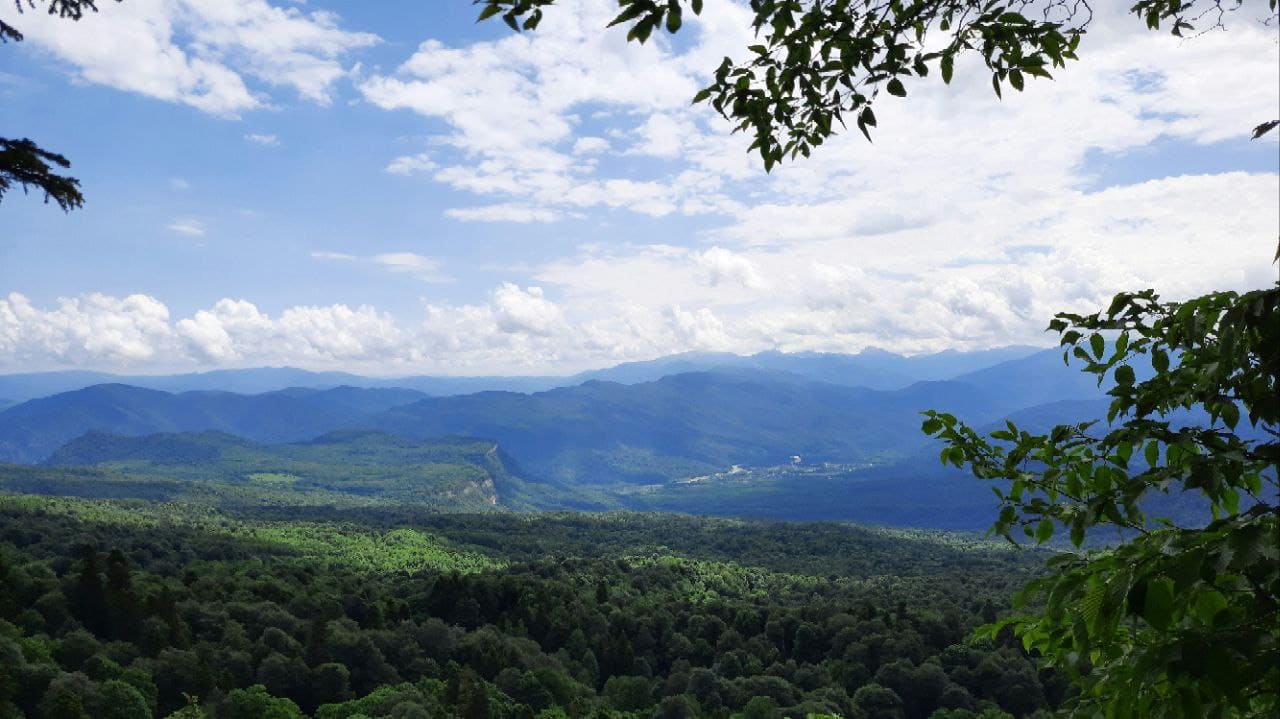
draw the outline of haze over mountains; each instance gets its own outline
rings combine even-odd
[[[872,348],[856,354],[762,352],[748,357],[727,353],[686,353],[647,361],[623,363],[613,367],[566,376],[412,376],[393,378],[378,378],[333,371],[311,371],[288,367],[214,370],[209,372],[166,375],[126,375],[76,370],[0,375],[0,406],[101,384],[123,384],[175,393],[193,391],[221,391],[248,394],[269,392],[292,387],[322,389],[343,386],[371,388],[390,387],[416,390],[431,395],[452,395],[494,390],[522,392],[535,392],[597,380],[629,384],[657,379],[672,374],[729,367],[765,369],[790,372],[816,380],[875,389],[898,389],[919,380],[940,380],[1039,352],[1039,348],[1022,345],[972,352],[952,351],[908,357]]]
[[[386,442],[429,443],[444,437],[468,437],[501,451],[518,492],[495,492],[494,503],[527,506],[621,506],[813,518],[864,514],[869,494],[939,476],[936,454],[919,430],[922,409],[949,410],[977,427],[1014,415],[1039,424],[1086,418],[1100,406],[1102,392],[1089,377],[1064,364],[1058,349],[1009,348],[981,353],[951,353],[912,359],[875,351],[854,355],[684,355],[563,378],[416,378],[417,387],[294,387],[255,393],[226,391],[287,381],[384,383],[395,381],[285,369],[244,370],[142,379],[150,384],[201,389],[171,392],[119,383],[99,384],[28,400],[0,412],[0,462],[154,469],[198,446],[254,456],[263,467],[271,463],[269,445],[305,443],[329,432],[346,431],[341,449],[326,453],[341,466],[359,466],[359,456],[394,457]],[[60,381],[83,381],[100,376],[54,374],[0,377],[0,386],[19,396],[47,388]],[[507,387],[556,381],[567,386],[524,392],[494,389],[470,393],[447,392],[464,380],[477,386]],[[233,485],[246,473],[227,465]]]

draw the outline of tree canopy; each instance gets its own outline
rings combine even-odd
[[[739,131],[749,132],[767,170],[788,157],[805,156],[851,122],[869,141],[877,120],[873,107],[880,95],[906,96],[909,82],[935,74],[950,84],[960,57],[975,54],[985,66],[997,97],[1009,88],[1020,92],[1031,78],[1047,78],[1074,59],[1094,15],[1088,0],[912,0],[749,0],[758,42],[745,48],[746,60],[725,59],[714,71],[714,81],[695,95],[694,102],[708,102]],[[1227,13],[1241,7],[1245,0],[1137,0],[1130,11],[1152,29],[1167,28],[1178,37],[1221,26]],[[703,9],[703,0],[618,0],[619,12],[609,26],[628,26],[627,39],[643,43],[657,30],[680,31],[686,10],[697,16]],[[515,30],[535,30],[553,0],[473,0],[481,9],[479,19],[499,16]],[[1280,121],[1268,121],[1254,127],[1254,138],[1272,130]],[[1274,14],[1278,0],[1266,0]]]

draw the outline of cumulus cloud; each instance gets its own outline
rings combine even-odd
[[[267,146],[276,146],[280,144],[278,136],[274,134],[253,133],[249,133],[244,136],[247,141],[260,145]]]
[[[337,15],[323,11],[306,12],[296,7],[277,7],[264,0],[224,0],[212,3],[195,0],[133,0],[120,4],[110,3],[76,24],[39,11],[17,15],[12,3],[0,4],[0,18],[20,28],[29,43],[43,48],[65,62],[81,80],[192,107],[210,114],[233,117],[243,112],[267,106],[271,102],[267,88],[286,87],[313,103],[329,104],[334,83],[347,73],[340,60],[346,53],[377,43],[376,35],[341,29]]]
[[[419,322],[400,322],[371,306],[295,306],[271,316],[246,299],[226,299],[172,322],[166,305],[144,294],[120,298],[97,294],[61,299],[52,307],[42,309],[17,292],[0,301],[0,368],[11,371],[71,366],[134,371],[161,371],[213,366],[287,365],[320,368],[344,367],[375,372],[510,369],[578,359],[579,354],[617,351],[626,333],[595,326],[575,328],[541,288],[501,283],[485,303],[476,305],[426,304]]]
[[[495,318],[498,328],[504,332],[517,333],[525,333],[547,336],[563,325],[564,321],[561,311],[556,305],[545,297],[542,288],[534,286],[523,289],[512,283],[503,283],[494,293]]]
[[[714,247],[697,255],[697,262],[708,271],[710,284],[717,285],[727,281],[735,282],[749,289],[760,289],[766,286],[752,261],[741,255],[720,247]]]
[[[1162,138],[1202,144],[1243,136],[1257,118],[1270,118],[1280,98],[1276,73],[1280,58],[1273,29],[1235,17],[1230,30],[1182,40],[1148,30],[1121,7],[1098,9],[1081,57],[1052,81],[1033,81],[1025,91],[996,100],[978,63],[962,62],[950,87],[931,79],[911,83],[907,100],[886,97],[876,107],[881,122],[874,147],[852,132],[828,141],[811,160],[795,161],[766,177],[746,148],[750,138],[730,134],[728,122],[688,100],[724,56],[740,56],[752,41],[748,13],[736,1],[709,2],[701,17],[688,19],[678,48],[659,35],[644,46],[624,42],[621,33],[602,29],[617,9],[612,0],[581,0],[550,12],[537,31],[459,46],[428,39],[392,73],[373,73],[359,83],[365,100],[388,110],[408,110],[448,126],[430,168],[436,182],[498,202],[446,211],[448,216],[469,221],[550,222],[574,218],[591,209],[610,208],[659,217],[712,214],[728,220],[711,234],[719,245],[786,244],[890,234],[914,227],[932,227],[940,238],[946,219],[977,213],[988,217],[980,231],[990,235],[1017,235],[1040,220],[1024,209],[1044,210],[1046,198],[1072,196],[1093,181],[1093,160],[1112,161]],[[635,156],[656,161],[636,170]]]
[[[50,309],[37,308],[24,295],[12,293],[5,299],[0,299],[0,354],[8,365],[39,365],[56,357],[59,363],[76,366],[125,365],[149,360],[162,356],[173,336],[167,307],[156,299],[143,295],[132,295],[120,298],[94,293],[75,298],[62,298]]]
[[[15,294],[0,311],[0,366],[148,365],[291,364],[418,371],[478,372],[574,369],[695,349],[856,351],[871,345],[908,353],[1042,341],[1045,324],[1055,311],[1097,310],[1117,291],[1153,287],[1172,299],[1224,288],[1250,289],[1274,281],[1274,241],[1280,229],[1280,180],[1272,171],[1189,174],[1175,167],[1181,151],[1193,145],[1208,153],[1274,113],[1280,94],[1275,30],[1246,22],[1185,41],[1147,31],[1120,6],[1100,10],[1080,57],[1054,80],[994,99],[982,68],[961,64],[950,87],[929,79],[911,83],[907,99],[882,98],[875,145],[852,133],[833,138],[812,156],[764,173],[723,121],[687,103],[710,69],[751,42],[741,3],[711,2],[677,45],[660,36],[642,47],[602,29],[617,6],[609,0],[585,0],[555,8],[538,31],[463,45],[426,40],[391,71],[374,71],[356,81],[363,100],[391,111],[409,111],[443,132],[429,139],[430,154],[388,155],[387,173],[420,174],[464,198],[443,214],[460,222],[565,223],[565,240],[587,240],[567,255],[530,252],[510,274],[492,278],[492,291],[425,300],[420,315],[392,317],[376,307],[302,306],[268,316],[247,300],[226,299],[175,321],[156,320],[159,300],[82,295],[41,309]],[[438,259],[405,252],[363,255],[317,250],[312,257],[431,278],[442,272]],[[662,235],[643,242],[614,239],[609,209],[630,214]],[[1103,180],[1110,163],[1123,163],[1148,181]],[[1156,142],[1178,149],[1155,162],[1129,162]],[[242,85],[258,77],[228,54],[224,65]],[[248,106],[223,92],[217,102],[242,109],[266,102],[247,90]],[[1274,159],[1275,137],[1248,146]],[[181,50],[181,62],[221,57]],[[116,332],[89,343],[99,322]],[[340,68],[341,51],[319,56]]]
[[[718,202],[678,202],[677,172],[652,181],[607,175],[592,158],[609,152],[615,143],[605,137],[579,130],[585,111],[602,118],[615,109],[622,124],[611,129],[630,134],[634,117],[660,113],[640,127],[646,145],[635,151],[670,158],[687,148],[691,156],[705,155],[708,147],[721,145],[703,139],[699,124],[710,122],[718,128],[710,133],[723,138],[728,133],[705,108],[689,108],[689,99],[697,92],[708,50],[750,39],[748,16],[740,5],[726,0],[709,1],[703,15],[718,18],[718,26],[690,19],[684,36],[695,38],[695,48],[681,53],[661,36],[644,45],[625,42],[621,32],[603,30],[617,9],[610,0],[584,0],[550,12],[535,33],[514,34],[495,40],[454,47],[433,38],[426,41],[391,74],[371,74],[358,84],[366,101],[387,110],[406,110],[446,123],[450,130],[443,139],[452,152],[437,154],[435,179],[455,188],[503,200],[492,208],[508,208],[514,198],[559,214],[537,218],[540,222],[573,214],[572,209],[594,207],[624,208],[659,217],[679,210],[699,215],[715,208]],[[459,218],[513,221],[513,212],[464,208],[453,213]],[[700,183],[701,194],[716,194],[718,182]],[[746,146],[736,138],[730,142],[737,151]],[[681,134],[695,135],[683,143]]]

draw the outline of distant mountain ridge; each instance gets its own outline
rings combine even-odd
[[[648,361],[624,363],[611,368],[581,373],[575,377],[585,380],[595,379],[630,384],[656,380],[673,374],[733,368],[782,371],[826,383],[883,390],[901,389],[916,382],[946,380],[968,373],[1035,354],[1043,349],[1029,346],[1011,346],[997,349],[968,352],[949,350],[934,354],[905,356],[873,348],[854,354],[807,352],[788,353],[768,351],[746,356],[724,353],[687,353]]]
[[[215,430],[261,442],[280,442],[308,440],[333,429],[357,424],[361,418],[426,396],[410,390],[337,388],[328,390],[295,389],[251,395],[222,392],[189,392],[177,394],[119,384],[104,384],[25,402],[0,412],[0,462],[31,463],[40,462],[69,440],[92,431],[126,435]]]
[[[222,391],[243,394],[256,394],[292,388],[328,389],[343,386],[363,388],[403,388],[437,396],[467,394],[484,391],[536,392],[598,380],[630,384],[654,380],[672,374],[734,367],[785,371],[819,381],[878,389],[898,389],[920,380],[943,380],[1009,360],[1018,359],[1040,350],[1023,345],[971,352],[946,351],[928,355],[904,356],[873,348],[854,354],[762,352],[748,357],[729,353],[687,353],[645,361],[623,363],[612,367],[565,376],[410,376],[395,378],[379,378],[332,371],[319,372],[287,367],[232,369],[169,375],[124,375],[78,370],[0,375],[0,410],[5,402],[18,403],[101,384],[120,384],[175,393],[194,391]]]
[[[786,464],[795,455],[808,462],[883,463],[909,456],[926,441],[919,431],[921,411],[932,407],[950,411],[980,425],[1027,407],[1004,389],[996,376],[984,375],[970,381],[918,382],[900,390],[884,391],[816,382],[783,372],[736,368],[672,375],[650,382],[628,385],[596,381],[536,394],[493,393],[428,398],[367,418],[374,427],[418,438],[453,432],[494,438],[523,463],[531,475],[567,483],[653,482],[725,469],[733,464],[758,465]],[[1087,388],[1065,387],[1066,399],[1098,397],[1099,390],[1090,383]]]
[[[700,354],[612,368],[625,383],[597,379],[537,392],[495,391],[439,396],[402,388],[291,388],[255,394],[206,391],[170,392],[109,383],[37,399],[0,411],[0,462],[43,463],[47,472],[0,468],[9,485],[98,496],[179,498],[201,491],[234,502],[261,495],[267,502],[424,502],[443,508],[463,506],[557,509],[631,508],[791,519],[839,519],[972,529],[990,510],[990,491],[984,484],[939,464],[936,444],[920,433],[922,409],[953,412],[974,427],[993,428],[1009,417],[1031,430],[1102,416],[1108,399],[1091,377],[1063,364],[1060,350],[1052,349],[1004,360],[945,380],[918,381],[890,390],[813,380],[824,371],[846,376],[860,362],[867,370],[854,379],[870,381],[881,359],[894,371],[903,363],[871,353],[855,358],[819,355],[738,357]],[[950,372],[978,359],[946,357],[913,368],[912,373]],[[102,471],[113,478],[99,490],[66,472]],[[689,369],[649,380],[645,374]]]
[[[438,397],[407,389],[341,387],[323,390],[296,388],[252,395],[202,391],[175,394],[117,384],[101,385],[38,399],[0,411],[0,462],[37,463],[56,455],[60,447],[91,432],[138,437],[152,434],[215,431],[260,443],[304,442],[336,430],[378,430],[420,441],[450,435],[491,438],[520,463],[529,478],[576,488],[648,484],[721,471],[735,464],[750,466],[783,465],[798,456],[802,462],[885,465],[915,457],[927,443],[919,431],[920,411],[933,408],[951,411],[977,426],[1021,411],[1056,417],[1055,402],[1095,400],[1103,396],[1091,380],[1062,365],[1058,350],[1047,350],[968,373],[955,380],[917,382],[900,389],[883,390],[821,382],[781,369],[736,365],[676,374],[632,385],[591,379],[578,385],[531,393],[493,391]],[[816,355],[802,360],[826,364],[832,358]],[[706,355],[697,361],[717,362],[724,358]]]

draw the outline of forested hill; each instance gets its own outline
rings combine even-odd
[[[407,504],[455,510],[483,508],[496,505],[517,508],[528,506],[530,491],[513,460],[491,440],[461,437],[414,440],[369,430],[335,431],[301,443],[260,444],[215,431],[130,437],[92,432],[65,444],[46,461],[46,473],[0,466],[0,489],[57,494],[148,499],[183,497],[188,501],[222,505],[264,501],[289,504]],[[90,477],[66,472],[65,468],[92,467],[103,473]]]
[[[242,395],[226,392],[189,392],[176,394],[110,383],[25,402],[0,413],[0,461],[31,463],[42,461],[64,443],[91,431],[125,435],[216,430],[258,441],[273,442],[306,440],[336,428],[358,426],[362,417],[424,397],[412,390],[335,388],[328,390],[293,389],[255,395]]]

